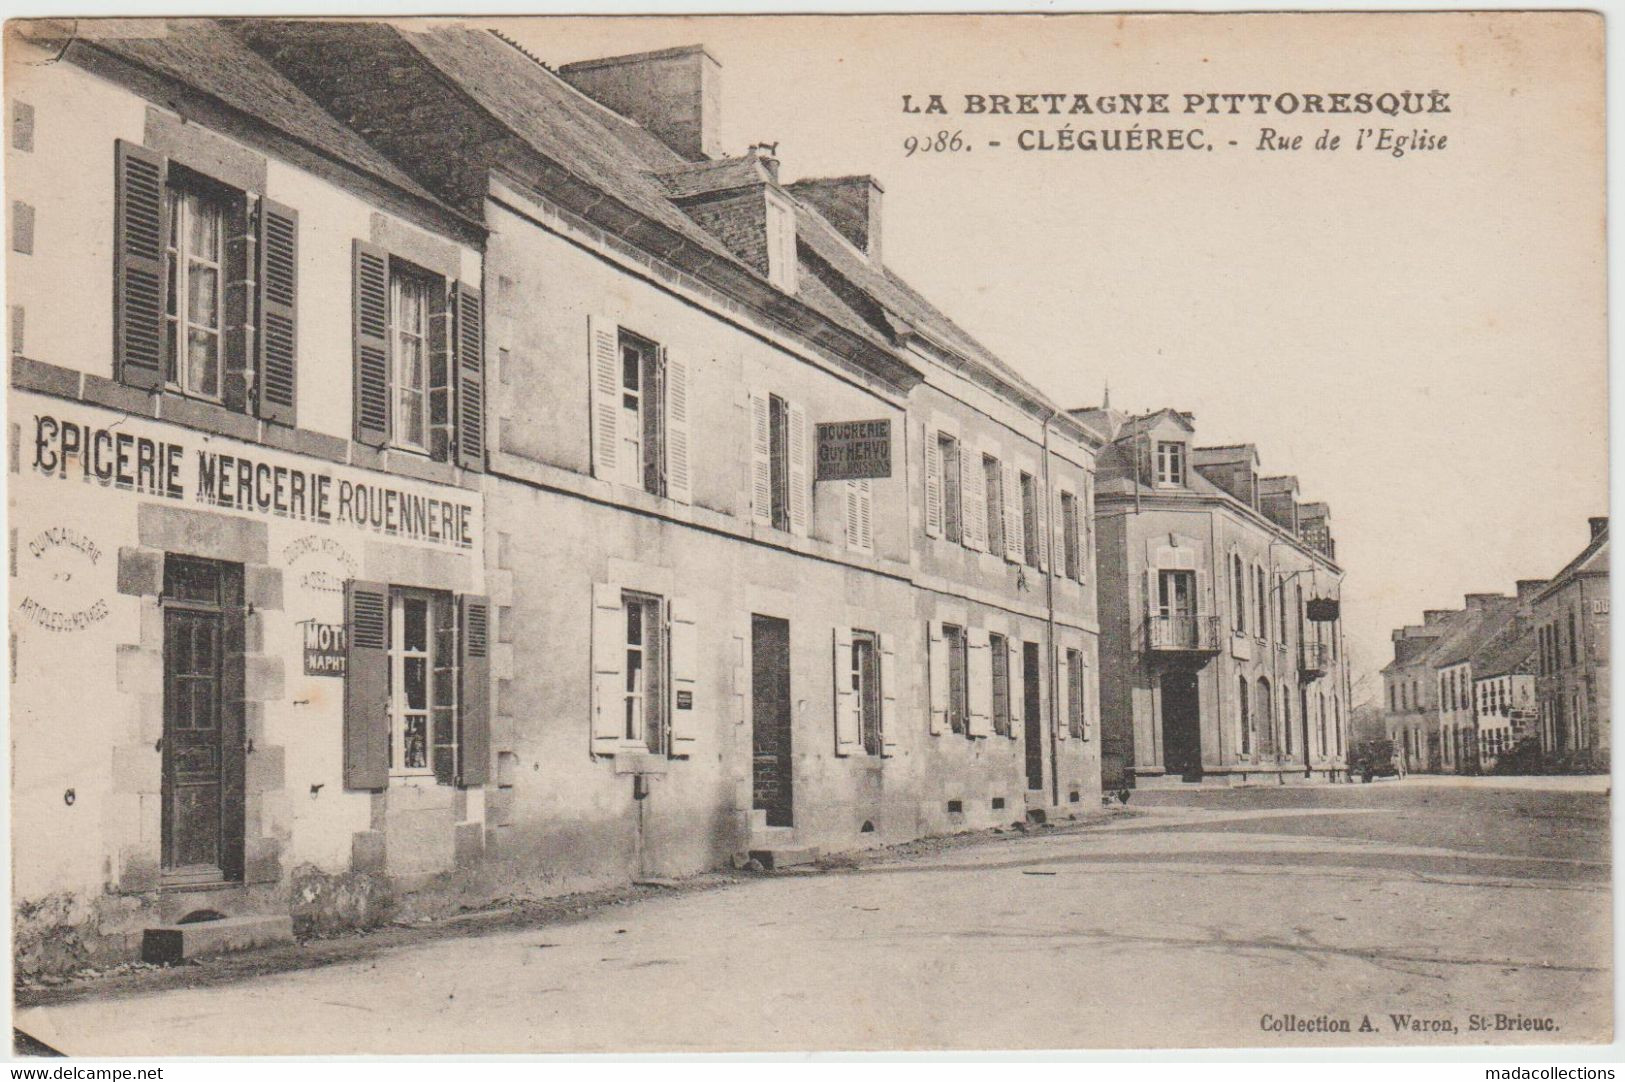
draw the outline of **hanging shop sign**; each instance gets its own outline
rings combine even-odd
[[[879,478],[891,477],[891,423],[889,419],[863,421],[821,423],[817,425],[817,481]]]
[[[1340,604],[1338,600],[1333,598],[1312,598],[1306,602],[1306,614],[1309,621],[1322,623],[1335,621],[1339,619],[1340,613]]]

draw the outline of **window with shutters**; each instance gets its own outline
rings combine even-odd
[[[621,382],[620,452],[618,456],[622,482],[655,495],[666,495],[666,457],[664,441],[665,384],[661,350],[654,343],[623,330],[619,334]]]
[[[942,629],[947,648],[948,666],[948,697],[947,712],[951,732],[965,734],[968,729],[968,642],[964,628],[950,624],[943,624]]]
[[[865,552],[873,552],[873,490],[872,481],[868,479],[850,479],[845,482],[846,500],[846,539],[849,548]]]
[[[1185,446],[1182,442],[1172,441],[1159,441],[1156,445],[1156,461],[1155,478],[1158,485],[1179,486],[1185,484]]]
[[[858,718],[860,739],[865,754],[879,756],[883,753],[881,672],[878,635],[872,631],[854,630],[852,634],[851,666],[850,679]]]
[[[117,379],[144,391],[180,394],[287,425],[296,421],[297,212],[262,196],[253,196],[139,145],[121,140],[115,143],[114,350]]]
[[[998,458],[984,453],[982,460],[986,496],[988,544],[988,551],[1002,557],[1006,551],[1006,535],[1003,511],[1005,507],[1004,478],[1003,468]]]
[[[1067,672],[1067,719],[1068,731],[1071,736],[1080,740],[1085,738],[1085,670],[1082,652],[1075,648],[1068,648],[1066,652]]]
[[[957,543],[963,541],[964,533],[961,462],[959,441],[951,434],[938,432],[937,438],[942,479],[944,536],[950,541]]]
[[[992,718],[994,731],[998,736],[1011,736],[1011,715],[1010,649],[1007,637],[998,633],[989,633],[989,646],[991,658]]]
[[[449,594],[397,587],[391,590],[389,654],[390,688],[389,770],[393,778],[431,777],[450,785],[456,773],[455,693],[452,609]]]
[[[775,286],[788,293],[794,293],[797,285],[797,268],[796,229],[794,214],[789,205],[770,194],[766,199],[765,214],[769,281]]]
[[[217,402],[223,399],[224,336],[222,315],[226,257],[226,223],[229,201],[223,192],[196,181],[186,188],[171,184],[165,191],[168,226],[165,250],[166,302],[164,337],[165,387],[181,393]]]
[[[1020,475],[1020,500],[1023,537],[1023,550],[1024,562],[1029,566],[1037,568],[1039,562],[1039,524],[1037,510],[1037,483],[1035,477],[1029,473],[1023,471]]]
[[[665,623],[661,598],[627,590],[623,595],[623,606],[626,618],[624,720],[623,736],[626,741],[644,744],[652,754],[665,754],[668,749],[666,655]]]
[[[1082,581],[1081,535],[1077,499],[1071,492],[1061,492],[1061,521],[1063,536],[1064,573],[1067,578]]]

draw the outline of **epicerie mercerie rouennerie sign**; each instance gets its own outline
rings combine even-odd
[[[817,424],[817,481],[883,478],[891,477],[891,423],[889,419],[822,423]]]
[[[194,447],[169,436],[146,435],[127,419],[114,424],[86,423],[40,412],[33,417],[32,467],[44,476],[72,479],[222,510],[273,516],[325,525],[363,529],[396,538],[462,549],[473,548],[478,521],[473,504],[395,485],[394,480],[339,467],[312,467],[296,458],[288,462],[276,454]]]

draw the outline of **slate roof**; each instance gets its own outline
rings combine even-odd
[[[1605,529],[1600,537],[1593,538],[1582,552],[1550,579],[1548,585],[1540,591],[1538,598],[1548,597],[1566,585],[1572,578],[1584,574],[1595,574],[1608,575],[1610,570],[1609,537]]]
[[[1489,603],[1481,609],[1464,610],[1460,621],[1452,632],[1446,634],[1429,653],[1429,659],[1434,668],[1442,668],[1468,661],[1511,620],[1516,610],[1517,602],[1511,597]]]
[[[80,19],[75,45],[98,50],[199,91],[240,112],[256,118],[328,158],[347,163],[421,199],[447,210],[444,204],[357,134],[334,117],[219,23],[201,19]]]
[[[1473,675],[1475,679],[1498,677],[1516,672],[1532,658],[1536,649],[1535,637],[1532,630],[1522,621],[1514,618],[1502,626],[1501,630],[1482,645],[1472,658]]]
[[[666,228],[737,272],[765,279],[677,206],[674,200],[730,182],[754,183],[749,171],[761,169],[758,159],[742,157],[695,164],[681,157],[644,128],[581,93],[518,46],[486,30],[441,26],[411,31],[391,24],[336,23],[335,36],[366,25],[395,35],[507,130],[573,177]],[[902,328],[889,312],[937,340],[974,367],[980,367],[1040,407],[1058,410],[1041,391],[982,345],[888,269],[874,265],[849,246],[820,214],[781,187],[796,208],[799,245],[852,286],[839,289],[826,280],[829,272],[804,264],[796,297],[828,320],[892,353]],[[273,20],[255,20],[256,34],[276,31]],[[860,303],[851,293],[861,293],[868,303]]]

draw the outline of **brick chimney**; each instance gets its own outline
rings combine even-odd
[[[1465,595],[1465,605],[1468,610],[1482,610],[1497,602],[1507,600],[1505,595],[1493,593],[1474,593]]]
[[[1454,615],[1461,610],[1424,610],[1424,627],[1433,626]]]
[[[787,187],[790,191],[818,211],[833,227],[878,266],[881,261],[883,187],[871,175],[856,175],[842,177],[799,180]]]
[[[1519,601],[1526,601],[1531,599],[1533,595],[1546,586],[1550,580],[1544,579],[1522,579],[1516,581],[1516,595]]]
[[[700,44],[580,62],[560,66],[557,74],[583,93],[648,130],[678,154],[692,162],[721,157],[719,126],[720,102],[720,65]]]
[[[1607,534],[1609,520],[1607,516],[1601,516],[1599,517],[1592,517],[1588,520],[1590,527],[1590,536],[1593,541]]]

